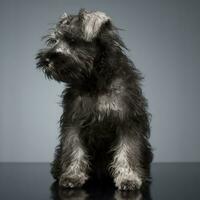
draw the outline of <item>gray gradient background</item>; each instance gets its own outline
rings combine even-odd
[[[43,74],[36,70],[34,57],[38,49],[42,47],[40,39],[57,19],[65,10],[69,13],[77,13],[80,7],[104,11],[112,17],[115,24],[127,31],[121,31],[121,36],[131,51],[128,53],[145,77],[143,87],[145,96],[149,99],[149,109],[153,116],[152,121],[152,131],[151,142],[154,149],[155,161],[162,161],[167,162],[178,161],[185,162],[200,161],[200,122],[199,117],[200,87],[199,83],[200,67],[200,1],[191,0],[186,1],[182,0],[153,0],[149,1],[139,0],[115,0],[93,1],[85,0],[51,1],[5,0],[0,2],[0,161],[17,162],[25,161],[30,162],[43,162],[52,160],[55,146],[58,142],[58,121],[62,111],[58,104],[60,100],[59,96],[64,86],[53,81],[45,80]]]

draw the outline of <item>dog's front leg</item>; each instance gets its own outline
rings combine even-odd
[[[111,164],[111,172],[113,176],[116,187],[121,190],[135,190],[140,189],[144,181],[148,178],[149,168],[149,164],[151,160],[151,153],[148,142],[141,134],[141,130],[134,127],[127,126],[123,127],[117,127],[117,133],[119,137],[117,142],[113,150],[114,152],[113,156],[113,160]]]
[[[89,164],[88,159],[86,154],[86,150],[81,143],[80,137],[79,135],[80,129],[76,127],[69,127],[65,129],[65,136],[62,140],[62,148],[61,163],[62,173],[60,177],[59,182],[60,186],[73,188],[74,187],[81,187],[85,182],[88,178],[87,172],[89,168]]]

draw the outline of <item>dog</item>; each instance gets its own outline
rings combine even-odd
[[[91,176],[110,176],[119,190],[139,190],[151,179],[150,174],[150,166],[153,157],[152,150],[149,140],[150,134],[150,116],[147,100],[142,93],[141,82],[143,78],[140,72],[126,54],[127,49],[119,34],[119,30],[113,23],[110,17],[103,12],[97,11],[88,11],[82,8],[77,15],[69,15],[65,14],[59,18],[59,22],[52,28],[50,33],[45,37],[46,41],[46,47],[38,52],[36,57],[37,63],[37,68],[41,69],[49,79],[54,79],[59,82],[64,82],[66,86],[62,94],[62,101],[63,113],[60,119],[60,142],[55,151],[55,158],[52,164],[51,172],[53,176],[58,182],[61,187],[70,188],[82,187]]]

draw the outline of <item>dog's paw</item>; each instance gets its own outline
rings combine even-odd
[[[134,177],[133,175],[130,177],[122,177],[124,178],[119,177],[115,179],[115,183],[116,187],[120,190],[130,190],[135,191],[140,189],[142,185],[142,180],[136,175],[138,174],[134,174]]]
[[[86,175],[83,173],[78,174],[74,175],[67,174],[63,173],[60,178],[59,181],[59,185],[66,188],[75,188],[79,187],[78,188],[82,186],[86,181],[88,179],[87,175]]]

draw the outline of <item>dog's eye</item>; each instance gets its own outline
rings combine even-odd
[[[72,38],[70,41],[70,42],[74,43],[75,41],[76,40]]]
[[[72,45],[74,45],[78,42],[73,38],[72,37],[69,41],[69,43]]]
[[[70,25],[70,20],[69,19],[65,19],[65,20],[61,22],[61,26],[63,26],[68,25],[66,26]]]
[[[46,42],[48,46],[51,46],[56,44],[57,42],[58,41],[54,38],[49,38],[49,40],[48,38]]]
[[[65,24],[68,25],[70,25],[70,21],[68,19]]]
[[[65,41],[70,45],[74,45],[78,43],[78,39],[71,35],[67,33],[65,33],[63,40]]]

